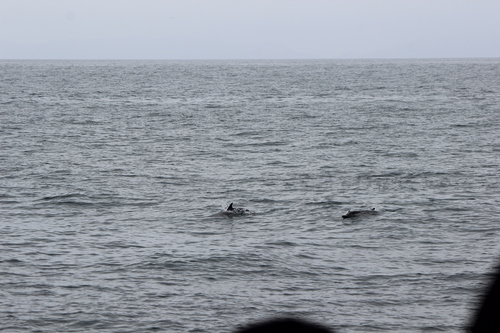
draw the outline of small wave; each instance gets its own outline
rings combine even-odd
[[[362,174],[361,173],[360,178],[382,178],[399,177],[405,174],[401,172],[387,172],[387,173],[369,174]]]
[[[336,144],[336,145],[341,146],[345,146],[358,145],[359,143],[359,141],[352,139],[344,139]]]
[[[64,195],[46,196],[38,200],[43,201],[48,201],[59,200],[64,199],[77,197],[81,197],[83,195],[77,194],[62,194]]]
[[[234,136],[243,136],[262,137],[262,132],[260,131],[243,131],[241,132],[235,133]]]
[[[101,245],[100,247],[103,248],[144,248],[144,246],[135,244],[127,243],[119,241],[114,241],[106,244]]]
[[[73,194],[66,194],[50,196],[46,196],[42,198],[37,200],[38,204],[66,205],[73,206],[90,206],[95,204],[88,201],[88,196],[75,193]]]
[[[459,128],[466,127],[472,127],[474,128],[478,126],[477,124],[451,124],[450,127],[455,127]]]
[[[11,259],[0,260],[0,262],[4,263],[15,264],[23,263],[23,261],[18,259],[13,258]]]
[[[273,245],[285,247],[292,247],[300,245],[298,244],[293,242],[287,241],[276,241],[274,242],[270,242],[266,244],[269,245]]]
[[[15,100],[10,100],[12,101],[2,101],[1,100],[0,105],[7,105],[14,104]]]
[[[437,326],[430,326],[420,327],[421,332],[432,332],[441,331],[445,332],[450,330],[450,328],[449,326],[439,325]]]
[[[13,205],[21,203],[19,202],[21,201],[13,200],[0,200],[0,204]]]
[[[320,206],[327,206],[327,207],[331,206],[335,206],[342,205],[346,204],[346,202],[339,201],[335,201],[331,200],[333,201],[324,201],[308,202],[304,203],[307,205]]]
[[[90,196],[77,193],[66,194],[50,196],[46,196],[35,201],[37,205],[46,205],[67,206],[98,207],[131,206],[144,207],[157,205],[158,201],[149,199],[129,197],[119,197],[107,195],[98,195]]]
[[[227,105],[219,104],[206,104],[205,107],[207,109],[221,109],[228,108],[228,106]]]
[[[265,142],[253,143],[246,144],[249,146],[280,146],[287,145],[290,143],[287,141],[269,141]]]
[[[93,125],[99,125],[103,123],[103,121],[89,120],[91,119],[86,120],[72,119],[67,122],[67,123],[73,125],[80,125],[84,126]]]
[[[83,284],[81,285],[64,285],[60,286],[60,288],[67,289],[75,289],[86,288],[90,288],[94,286],[87,284]]]
[[[384,154],[384,156],[391,157],[398,157],[411,158],[415,158],[420,156],[417,153],[413,152],[406,152],[402,151],[404,152],[391,152]]]

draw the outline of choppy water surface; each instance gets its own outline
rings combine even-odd
[[[486,281],[486,276],[499,257],[500,59],[479,60],[319,61],[164,61],[0,61],[0,233],[0,327],[7,332],[229,332],[244,323],[274,316],[297,316],[329,325],[341,332],[460,332],[465,326]],[[231,218],[213,215],[230,201],[256,214]],[[376,207],[382,214],[342,220],[345,210]]]

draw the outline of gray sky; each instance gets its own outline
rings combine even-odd
[[[333,58],[433,58],[500,57],[500,0],[495,0],[0,0],[0,59],[200,59]]]

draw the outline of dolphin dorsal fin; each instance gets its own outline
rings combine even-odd
[[[376,208],[372,208],[372,211],[376,210],[374,209]]]
[[[230,204],[227,208],[226,210],[229,211],[233,211],[234,210],[233,205],[233,203],[230,203]]]

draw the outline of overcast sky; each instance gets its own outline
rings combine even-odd
[[[0,0],[0,59],[221,59],[360,58],[433,58],[500,57],[500,0]]]

